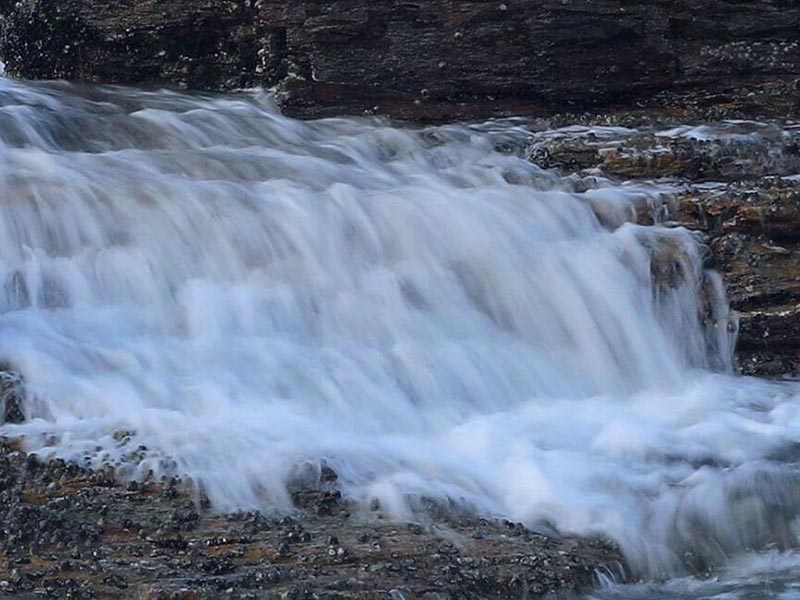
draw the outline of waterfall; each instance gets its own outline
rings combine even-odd
[[[704,269],[701,243],[686,229],[635,225],[637,207],[658,208],[672,192],[665,184],[621,184],[599,178],[582,180],[541,169],[525,158],[524,147],[534,133],[520,120],[472,126],[419,127],[375,119],[333,119],[302,124],[279,115],[268,94],[252,92],[222,97],[2,81],[0,85],[0,357],[25,375],[27,422],[2,426],[1,433],[25,437],[29,449],[95,466],[114,465],[125,478],[182,476],[196,483],[217,510],[291,508],[287,486],[302,469],[327,464],[336,471],[344,494],[401,516],[417,509],[422,498],[448,499],[464,509],[520,520],[531,526],[610,537],[620,544],[635,571],[652,576],[702,571],[746,549],[794,546],[798,543],[800,404],[796,385],[735,377],[732,356],[736,326],[718,276]]]

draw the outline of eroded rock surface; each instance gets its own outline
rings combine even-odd
[[[380,507],[363,508],[342,500],[336,489],[295,491],[294,499],[300,510],[294,517],[269,517],[256,513],[222,516],[204,512],[178,482],[118,484],[110,469],[91,472],[60,460],[43,461],[5,440],[0,445],[0,594],[16,598],[39,597],[87,598],[106,597],[178,598],[335,598],[339,599],[434,598],[513,598],[591,586],[596,568],[619,570],[623,560],[617,549],[606,542],[565,537],[555,538],[534,533],[516,524],[448,514],[433,506],[427,523],[393,523],[380,519]]]
[[[279,99],[287,114],[308,117],[369,112],[417,120],[440,120],[540,113],[605,104],[632,105],[637,98],[669,90],[714,90],[720,95],[739,92],[743,86],[769,80],[793,85],[800,72],[800,6],[791,0],[562,0],[490,2],[471,0],[365,2],[361,0],[308,1],[262,0],[173,0],[164,3],[151,0],[26,0],[0,4],[4,17],[0,51],[9,71],[25,78],[62,78],[107,83],[154,84],[217,90],[256,85],[279,85]]]

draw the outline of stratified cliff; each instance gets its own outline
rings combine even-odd
[[[417,119],[477,118],[630,102],[636,97],[674,88],[734,89],[743,82],[800,75],[800,4],[795,0],[508,0],[398,0],[374,2],[359,0],[169,0],[25,0],[0,3],[5,15],[0,51],[10,72],[26,78],[60,78],[132,84],[168,84],[197,89],[218,90],[257,85],[280,85],[280,100],[286,113],[304,117],[372,112]]]

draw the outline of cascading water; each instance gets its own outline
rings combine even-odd
[[[198,483],[218,509],[289,507],[287,483],[302,465],[327,462],[338,472],[345,495],[366,500],[375,497],[395,513],[410,511],[420,497],[449,498],[477,511],[583,534],[605,534],[620,543],[634,571],[646,576],[679,575],[720,565],[748,551],[791,549],[798,544],[800,399],[795,385],[734,377],[731,359],[735,325],[715,274],[703,272],[700,245],[689,231],[629,224],[642,205],[656,210],[670,189],[563,178],[534,166],[516,151],[531,133],[521,123],[415,128],[374,120],[338,119],[304,124],[281,117],[262,93],[216,98],[116,89],[78,89],[62,84],[39,86],[3,81],[0,85],[0,358],[23,372],[29,392],[27,423],[3,426],[0,432],[24,436],[30,449],[99,465],[114,464],[129,477],[180,474]]]

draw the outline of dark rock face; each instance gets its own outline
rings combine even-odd
[[[175,2],[134,1],[116,2],[102,0],[98,2],[49,0],[35,0],[20,3],[6,12],[0,46],[10,71],[27,78],[56,78],[123,83],[169,83],[183,87],[225,89],[252,84],[257,50],[253,14],[242,2],[191,1]]]
[[[372,3],[342,1],[312,12],[309,4],[298,3],[289,11],[285,2],[262,2],[262,13],[268,21],[281,23],[288,33],[289,63],[296,67],[298,78],[287,83],[286,107],[294,113],[313,115],[323,107],[327,113],[339,104],[349,111],[371,110],[404,116],[424,115],[435,118],[454,115],[531,113],[552,102],[583,102],[644,89],[657,89],[675,76],[677,63],[657,38],[648,39],[648,33],[658,28],[652,8],[616,2],[532,2],[513,0],[506,2],[461,1]]]
[[[491,2],[467,0],[365,2],[361,0],[308,1],[262,0],[173,0],[165,3],[152,0],[31,0],[0,3],[5,19],[0,50],[10,72],[26,78],[59,78],[129,84],[169,84],[183,87],[218,90],[257,85],[279,85],[281,103],[288,114],[304,117],[372,112],[421,121],[526,114],[613,103],[630,104],[635,97],[662,90],[700,87],[725,92],[742,82],[800,75],[800,8],[794,0],[560,0]]]

